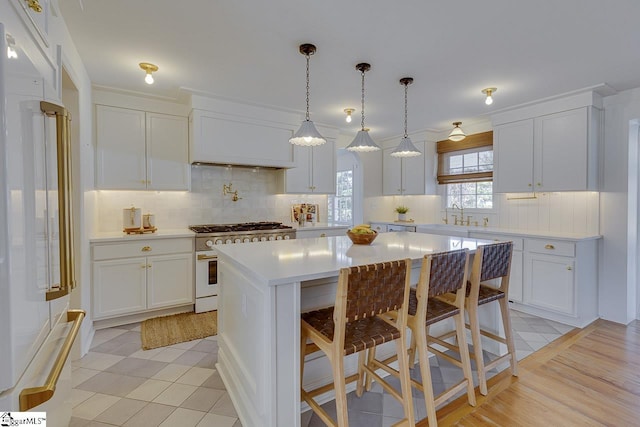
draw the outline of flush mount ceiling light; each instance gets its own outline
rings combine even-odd
[[[345,119],[347,123],[351,123],[352,119],[352,113],[356,110],[352,108],[347,108],[343,110],[346,114],[346,118]]]
[[[450,134],[449,135],[448,139],[452,141],[457,142],[463,140],[466,136],[465,132],[459,126],[463,123],[461,122],[453,122],[454,127]]]
[[[15,41],[14,37],[7,33],[5,39],[6,37],[7,49],[7,57],[10,59],[15,59],[18,57],[17,53],[15,49]]]
[[[493,102],[492,94],[497,91],[497,88],[493,87],[491,88],[486,88],[481,91],[482,93],[486,95],[485,104],[487,105],[491,105]]]
[[[412,157],[421,155],[422,153],[417,149],[408,136],[407,129],[407,99],[408,85],[412,84],[414,78],[408,77],[400,79],[400,84],[405,85],[404,106],[404,136],[401,140],[398,146],[394,149],[390,155],[396,157]]]
[[[369,134],[369,129],[365,129],[365,111],[364,107],[365,97],[365,73],[370,70],[371,66],[367,63],[360,63],[356,65],[356,69],[361,72],[362,89],[361,90],[362,97],[361,112],[362,116],[361,123],[361,129],[357,134],[353,141],[345,148],[350,151],[361,152],[366,152],[380,150],[380,148],[372,139]]]
[[[309,62],[310,56],[316,53],[316,47],[312,44],[303,44],[299,46],[299,52],[306,57],[306,115],[305,119],[298,130],[289,141],[291,143],[295,145],[306,146],[316,146],[326,143],[326,139],[319,133],[312,121],[310,121],[309,106]]]
[[[154,72],[158,71],[158,66],[155,65],[150,63],[143,62],[139,64],[140,68],[144,70],[146,72],[145,81],[148,84],[152,84],[154,83],[154,79],[152,75],[152,72]]]

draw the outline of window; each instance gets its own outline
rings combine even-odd
[[[328,202],[329,222],[352,225],[353,221],[353,170],[348,170],[344,171],[338,171],[336,179],[336,195],[329,198]]]
[[[469,136],[461,142],[454,142],[447,140],[438,142],[438,183],[446,186],[446,207],[452,207],[454,203],[460,207],[468,209],[493,209],[493,192],[492,188],[493,164],[492,131]]]

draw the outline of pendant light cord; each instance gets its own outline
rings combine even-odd
[[[363,132],[365,129],[364,125],[365,121],[365,112],[364,108],[365,102],[365,70],[361,71],[362,81],[361,103],[362,107],[361,108],[361,126]]]
[[[310,116],[309,111],[309,107],[310,79],[310,66],[309,68],[310,55],[306,53],[306,108],[306,120],[309,121]]]
[[[405,103],[404,108],[405,106],[404,123],[404,138],[406,138],[408,137],[407,130],[407,98],[408,88],[408,84],[405,84]]]

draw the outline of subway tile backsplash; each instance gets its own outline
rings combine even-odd
[[[327,195],[294,195],[278,194],[278,175],[284,171],[259,168],[230,167],[203,165],[192,165],[191,170],[191,192],[153,191],[97,191],[96,204],[96,232],[115,231],[121,229],[122,209],[134,206],[142,208],[143,212],[156,214],[156,227],[167,229],[185,228],[189,225],[212,223],[232,223],[254,221],[278,221],[287,224],[291,222],[290,213],[290,204],[303,203],[320,204],[320,222],[327,222]],[[233,191],[237,190],[239,199],[234,202],[231,194],[223,195],[223,186],[230,184]]]

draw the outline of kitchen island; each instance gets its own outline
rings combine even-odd
[[[401,232],[380,234],[371,245],[353,245],[347,236],[253,243],[249,245],[220,245],[218,259],[218,276],[220,285],[218,323],[218,336],[219,348],[217,368],[225,383],[243,426],[300,426],[300,312],[334,304],[338,271],[344,267],[408,258],[412,260],[411,282],[416,284],[421,263],[425,254],[463,248],[467,248],[473,253],[478,245],[492,243],[486,240]],[[315,354],[308,356],[305,368],[305,383],[311,386],[331,383],[331,372],[325,358]],[[344,363],[348,375],[356,370],[356,359],[352,357]],[[490,323],[499,323],[497,316],[490,316]],[[329,393],[324,399],[332,398]]]

